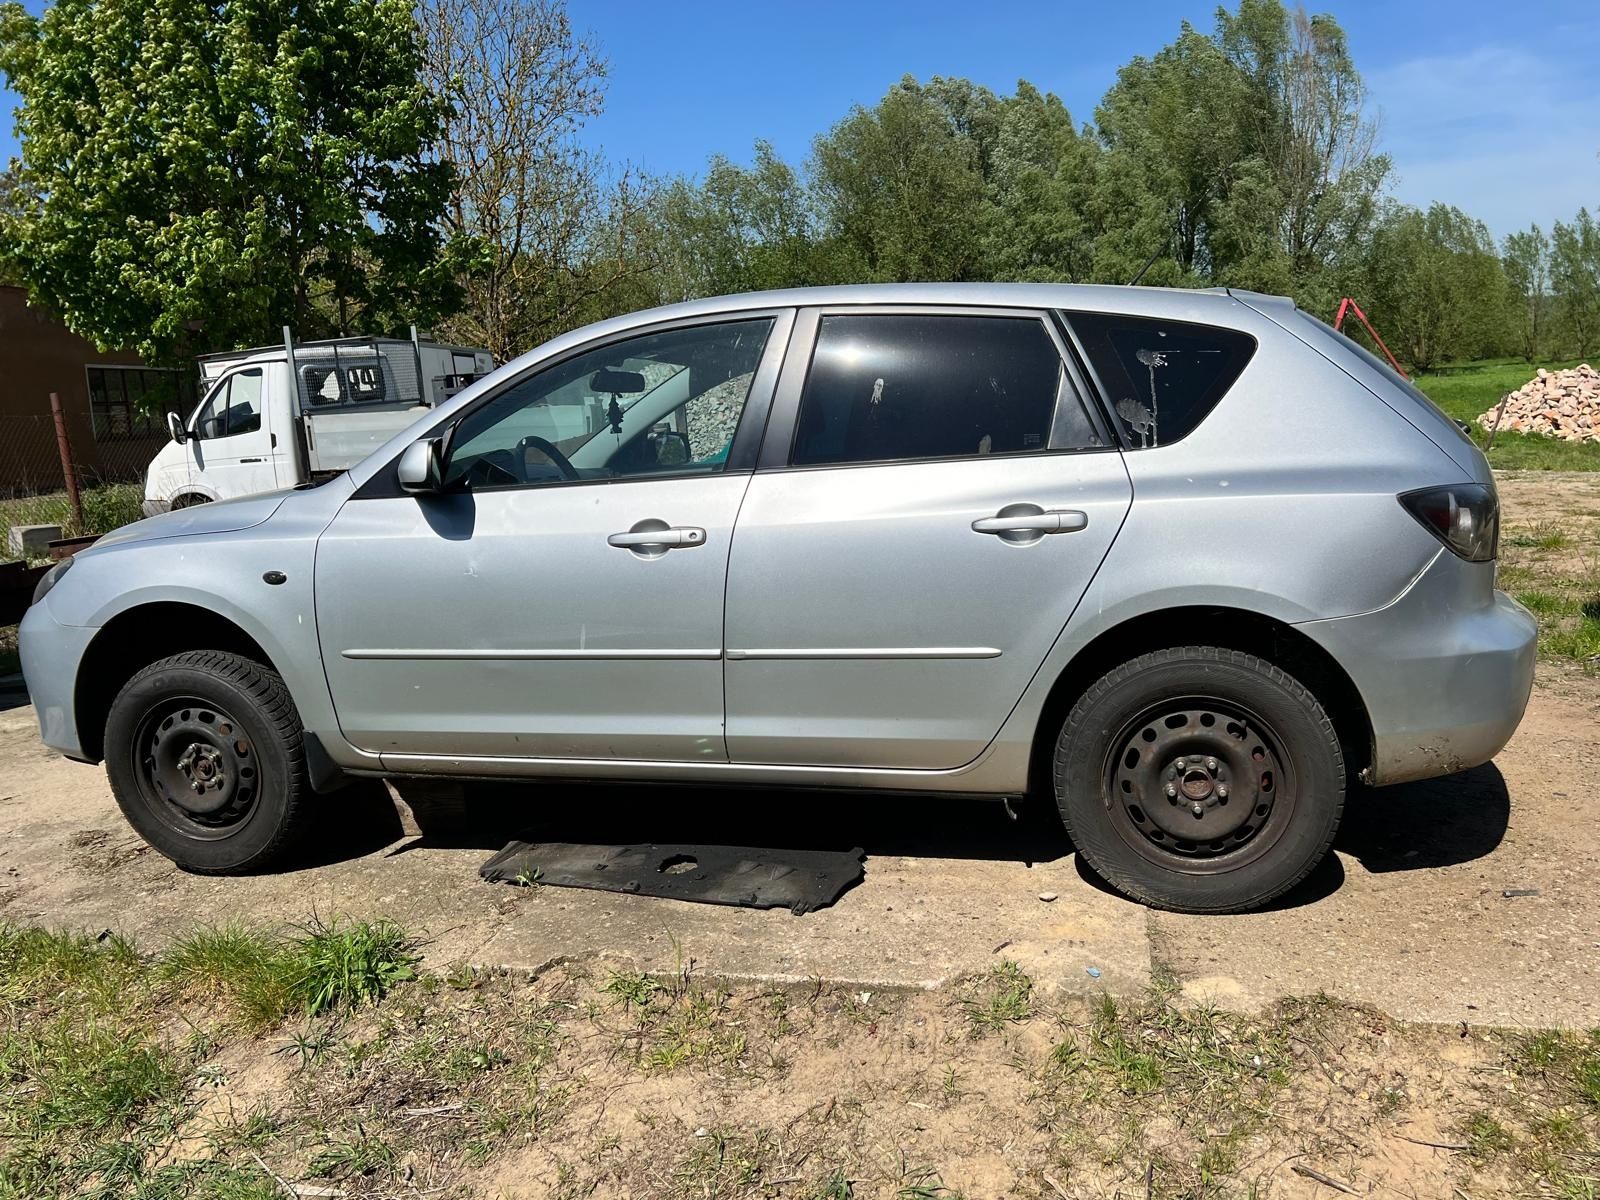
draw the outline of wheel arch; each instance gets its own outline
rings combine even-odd
[[[1152,651],[1190,645],[1208,645],[1249,653],[1276,665],[1300,681],[1323,705],[1337,732],[1351,779],[1365,777],[1374,757],[1374,733],[1367,707],[1351,677],[1326,649],[1285,621],[1255,611],[1223,606],[1185,606],[1145,612],[1101,631],[1074,655],[1054,681],[1040,712],[1031,748],[1029,778],[1034,782],[1050,779],[1050,761],[1060,729],[1073,705],[1096,680],[1122,663]]]
[[[192,650],[216,650],[232,653],[277,671],[277,666],[259,642],[231,619],[215,611],[191,603],[167,600],[139,604],[119,612],[99,629],[79,664],[74,692],[74,709],[80,744],[86,758],[94,762],[103,757],[105,726],[112,702],[128,680],[142,668],[171,655]]]

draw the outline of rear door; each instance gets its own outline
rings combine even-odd
[[[760,463],[739,514],[730,563],[726,624],[727,743],[732,762],[941,769],[970,763],[992,740],[1064,627],[1112,543],[1131,503],[1131,483],[1110,432],[1085,398],[1081,380],[1050,314],[1013,309],[859,308],[802,312],[775,400]]]

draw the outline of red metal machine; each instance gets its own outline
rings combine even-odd
[[[1385,344],[1368,318],[1353,298],[1345,297],[1341,299],[1333,325],[1334,329],[1342,332],[1342,324],[1347,313],[1353,313],[1397,372],[1405,379],[1409,377]]]

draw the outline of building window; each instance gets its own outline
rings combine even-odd
[[[188,374],[170,369],[123,366],[89,366],[87,376],[93,432],[97,442],[158,437],[164,437],[166,415],[169,411],[184,414],[193,408],[195,401],[194,381]]]

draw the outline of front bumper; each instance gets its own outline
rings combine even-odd
[[[23,675],[39,722],[41,738],[45,744],[70,758],[85,760],[75,716],[75,687],[82,658],[98,629],[63,625],[50,616],[49,601],[30,606],[19,627],[18,636]]]
[[[1469,564],[1444,550],[1401,597],[1381,610],[1349,617],[1303,623],[1295,627],[1315,640],[1347,671],[1365,703],[1374,735],[1370,782],[1389,784],[1450,774],[1491,760],[1510,739],[1523,715],[1533,683],[1537,623],[1524,607],[1493,587],[1494,564]]]
[[[147,499],[142,500],[141,508],[145,517],[155,517],[171,510],[171,500]]]

